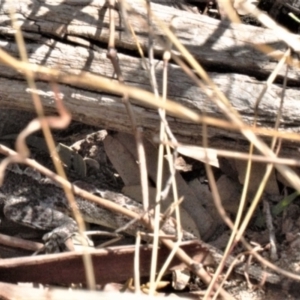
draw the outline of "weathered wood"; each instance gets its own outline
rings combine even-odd
[[[0,39],[1,47],[18,57],[17,46],[10,39],[13,33],[10,26],[9,5],[15,4],[16,15],[23,31],[30,62],[59,68],[66,71],[77,74],[84,70],[110,77],[114,76],[113,68],[106,56],[106,51],[98,46],[106,47],[108,39],[108,14],[103,1],[72,0],[66,1],[45,0],[42,5],[38,0],[24,0],[16,2],[7,1],[0,7]],[[263,82],[242,74],[247,73],[251,75],[266,76],[277,64],[251,48],[250,41],[256,43],[266,43],[284,51],[286,45],[279,41],[271,30],[243,25],[231,25],[203,16],[177,10],[169,7],[152,4],[153,13],[168,24],[176,16],[172,24],[179,39],[199,61],[212,70],[233,71],[238,74],[210,72],[210,76],[228,97],[234,107],[248,124],[253,121],[255,99],[263,88]],[[120,98],[95,91],[88,91],[76,87],[61,85],[60,90],[67,106],[75,120],[110,129],[127,132],[131,131],[130,122]],[[168,97],[199,112],[204,112],[218,118],[223,117],[218,108],[209,101],[204,93],[183,72],[177,65],[169,64]],[[124,29],[122,22],[118,19],[115,40],[119,52],[125,51],[130,54],[119,54],[119,62],[126,84],[150,90],[149,77],[140,58],[136,57],[136,52],[127,51],[136,49],[134,40]],[[0,107],[32,110],[31,98],[23,76],[3,65],[0,70]],[[264,97],[260,106],[258,123],[262,126],[273,127],[280,101],[281,87],[274,85]],[[281,128],[299,132],[300,126],[298,119],[300,107],[297,100],[300,93],[298,88],[290,88],[286,92]],[[179,139],[187,142],[199,144],[201,140],[201,126],[169,116],[170,126]],[[126,2],[135,3],[130,14],[130,21],[142,47],[146,50],[148,38],[148,30],[145,19],[145,10],[140,1],[135,2],[131,0]],[[135,104],[133,108],[139,126],[143,127],[147,136],[157,132],[159,121],[156,111]],[[37,82],[46,112],[54,112],[53,92],[47,82]],[[223,138],[240,139],[239,134],[211,127],[208,134],[214,144],[222,143]],[[156,74],[160,86],[162,81],[162,62],[156,61]],[[289,83],[296,84],[299,76],[293,68],[289,74]],[[161,53],[162,47],[157,40],[154,46],[157,54]],[[161,34],[160,30],[156,28],[154,33]],[[282,75],[286,70],[280,70]],[[54,38],[49,40],[49,35]]]
[[[65,100],[65,104],[72,113],[74,119],[89,124],[121,131],[131,132],[130,123],[125,108],[118,97],[107,95],[101,93],[91,92],[68,86],[61,85],[60,90]],[[211,74],[213,79],[218,83],[220,87],[229,97],[236,110],[243,114],[245,120],[249,122],[253,120],[253,107],[256,99],[251,95],[258,94],[263,87],[262,84],[246,76],[233,75]],[[29,110],[33,110],[30,94],[26,83],[22,81],[0,78],[0,101],[1,107]],[[177,100],[183,104],[200,112],[204,111],[213,115],[221,118],[222,116],[218,109],[207,100],[206,97],[200,89],[191,85],[186,91],[173,98]],[[298,102],[299,90],[293,89],[286,91],[286,103],[283,112],[282,128],[288,129],[291,125],[294,132],[299,132],[299,112],[300,108]],[[274,86],[272,90],[268,92],[262,102],[259,118],[259,125],[272,126],[276,117],[280,99],[280,88]],[[146,132],[150,133],[157,131],[159,120],[156,111],[136,105],[133,108],[139,126],[144,127]],[[201,133],[199,125],[172,117],[168,117],[169,123],[174,133],[182,137],[187,136],[192,139],[201,137]],[[53,93],[48,83],[38,82],[39,93],[46,112],[55,112],[55,107]],[[221,134],[221,130],[212,128],[209,134],[212,138]],[[225,135],[232,138],[237,138],[238,134],[234,132],[230,132]],[[176,70],[172,74],[176,85]],[[235,82],[235,88],[231,89],[230,82]],[[178,68],[177,72],[182,73]],[[196,99],[191,102],[190,99]]]
[[[259,52],[254,50],[251,44],[266,44],[272,46],[278,50],[286,50],[286,45],[278,39],[273,31],[267,29],[244,25],[222,22],[205,16],[183,11],[170,7],[163,6],[153,3],[151,7],[154,14],[168,25],[172,24],[175,33],[182,44],[186,46],[196,59],[208,67],[227,72],[233,72],[250,75],[265,76],[274,69],[276,62]],[[107,43],[109,32],[109,18],[107,9],[105,5],[106,0],[94,1],[77,1],[45,0],[42,5],[38,0],[24,0],[16,2],[5,1],[0,10],[0,33],[11,36],[13,32],[10,28],[9,6],[15,4],[16,14],[22,29],[29,37],[33,33],[37,33],[40,37],[44,35],[50,35],[56,38],[66,38],[70,35],[86,39],[94,46],[98,42]],[[146,16],[146,8],[141,1],[132,0],[126,2],[132,5],[128,14],[130,18],[129,20],[142,48],[147,51],[148,37],[148,30]],[[119,13],[116,19],[117,27],[115,37],[116,45],[119,51],[124,49],[136,50],[136,43],[133,37],[126,31]],[[296,70],[290,70],[289,79],[298,80],[299,77]],[[162,47],[157,39],[154,44],[156,52],[161,53]],[[161,31],[155,26],[154,34],[161,36]],[[284,71],[279,72],[283,75]]]

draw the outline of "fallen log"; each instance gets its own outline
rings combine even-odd
[[[26,42],[26,49],[31,63],[57,68],[64,72],[79,74],[84,70],[110,78],[114,78],[114,70],[112,64],[106,57],[106,51],[109,35],[109,23],[108,10],[104,1],[70,1],[48,0],[41,3],[35,0],[22,0],[13,4],[6,0],[0,9],[0,46],[15,57],[19,57],[17,47],[13,39],[13,30],[10,24],[9,6],[13,5]],[[247,124],[251,124],[254,119],[254,110],[256,98],[264,87],[264,82],[257,79],[265,79],[275,67],[277,62],[254,49],[251,44],[266,44],[275,48],[280,53],[286,49],[286,45],[278,39],[273,31],[263,28],[237,24],[233,25],[203,16],[152,3],[152,13],[172,27],[179,40],[203,66],[210,70],[209,75],[230,100],[233,107],[240,113]],[[125,132],[131,132],[131,124],[120,96],[108,94],[102,91],[63,84],[59,87],[63,98],[74,119],[89,124]],[[116,17],[116,25],[115,41],[124,82],[128,85],[151,91],[149,75],[136,51],[136,42],[126,29],[120,13]],[[218,118],[224,118],[219,109],[209,100],[204,92],[175,64],[169,64],[168,97],[201,114],[203,113]],[[23,76],[7,66],[2,66],[0,70],[0,107],[33,111],[30,92]],[[297,68],[291,68],[288,75],[288,88],[285,93],[285,100],[280,129],[299,133],[299,107],[297,99],[300,95]],[[273,86],[265,95],[258,109],[258,125],[268,128],[273,126],[278,113],[282,89],[279,84]],[[131,6],[128,11],[130,23],[143,50],[147,51],[148,37],[148,29],[145,8],[141,1],[127,1]],[[200,145],[202,136],[201,125],[173,117],[167,117],[172,130],[181,141]],[[241,135],[236,132],[210,127],[208,133],[212,146],[240,149],[247,145]],[[144,127],[145,136],[151,137],[158,131],[159,118],[156,111],[135,101],[133,107],[138,126]],[[51,88],[42,75],[36,74],[37,85],[45,111],[50,113],[55,111],[54,97]],[[154,42],[156,74],[161,90],[163,65],[160,59],[164,49],[161,40],[162,32],[156,24],[154,28],[155,41]],[[285,147],[286,155],[297,152],[296,145],[290,143]],[[280,83],[285,73],[284,67],[277,77]]]

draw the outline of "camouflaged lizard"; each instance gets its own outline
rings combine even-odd
[[[78,231],[78,226],[74,219],[70,216],[72,210],[66,198],[63,190],[55,183],[51,180],[43,176],[38,172],[28,167],[23,170],[17,165],[11,165],[5,174],[3,185],[0,188],[0,201],[4,206],[4,213],[7,218],[17,223],[33,228],[49,231],[43,238],[45,242],[47,252],[58,252],[62,249],[65,249],[64,244],[68,238]],[[125,232],[134,236],[137,230],[147,232],[146,228],[138,222],[133,223],[133,225],[125,226],[132,220],[127,217],[105,209],[95,203],[86,200],[75,195],[76,203],[82,216],[85,221],[101,225],[115,229],[126,227]],[[77,182],[81,187],[96,195],[114,202],[141,215],[143,214],[143,209],[141,204],[124,195],[106,190],[102,190],[98,189],[92,185],[82,182]],[[161,228],[167,235],[175,235],[176,231],[174,223],[169,218]],[[183,231],[183,240],[196,239],[193,234]]]

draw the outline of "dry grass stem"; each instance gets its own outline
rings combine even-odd
[[[26,137],[31,133],[41,128],[44,134],[48,148],[51,154],[54,165],[59,175],[66,179],[66,175],[60,161],[50,129],[51,124],[53,128],[64,128],[70,124],[71,116],[65,108],[59,95],[57,86],[53,83],[52,84],[56,100],[57,109],[60,117],[51,117],[45,118],[44,115],[42,104],[38,95],[36,86],[34,79],[34,73],[30,71],[25,73],[28,85],[32,92],[31,94],[38,118],[30,123],[21,133],[17,139],[16,147],[18,154],[14,156],[9,156],[5,162],[5,160],[1,163],[0,170],[0,177],[3,177],[4,168],[9,162],[18,161],[22,162],[23,158],[29,157],[29,152],[25,142]],[[88,252],[88,244],[84,237],[85,225],[83,220],[80,214],[71,189],[64,186],[63,188],[67,198],[73,210],[75,219],[78,223],[79,233],[81,235],[84,247],[83,262],[84,262],[87,281],[89,288],[94,290],[96,286],[91,258]],[[12,22],[12,26],[15,30],[16,39],[22,62],[28,63],[28,58],[24,41],[21,30],[16,21],[13,6],[11,6],[10,16]]]

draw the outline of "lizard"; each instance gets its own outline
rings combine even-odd
[[[65,241],[74,234],[78,232],[78,226],[74,219],[71,217],[72,209],[65,196],[65,194],[61,187],[51,180],[32,168],[28,167],[22,170],[18,164],[13,164],[6,170],[3,184],[0,188],[0,205],[2,204],[5,217],[12,221],[31,228],[49,231],[42,237],[45,243],[46,251],[50,253],[65,250]],[[137,221],[130,226],[126,226],[132,219],[115,213],[103,208],[99,205],[84,199],[78,196],[74,196],[79,211],[85,221],[116,229],[124,227],[124,231],[133,236],[138,230],[146,232],[150,231]],[[106,190],[99,189],[92,185],[78,180],[74,184],[94,194],[118,204],[135,212],[140,215],[145,214],[142,205],[134,200],[122,194]],[[169,235],[176,235],[176,227],[171,218],[165,221],[162,226],[162,230]],[[193,234],[183,230],[183,240],[191,240],[196,238]]]

